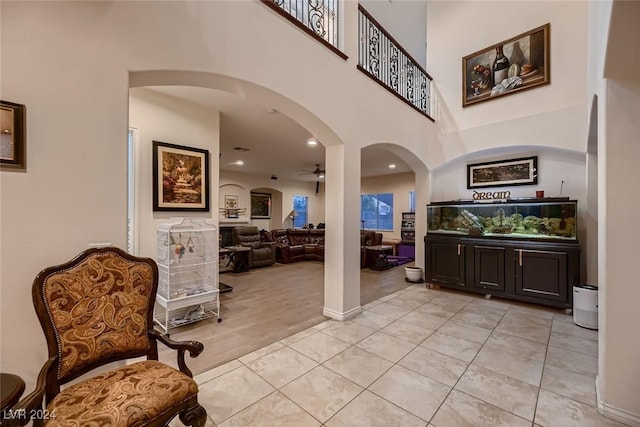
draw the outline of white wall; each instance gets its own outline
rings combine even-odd
[[[586,105],[587,26],[588,2],[554,1],[520,1],[516,2],[464,1],[447,2],[435,1],[428,3],[428,23],[427,27],[429,70],[436,84],[437,99],[436,116],[443,134],[442,145],[431,145],[428,155],[430,168],[471,152],[506,146],[551,146],[580,151],[585,151],[587,114]],[[523,92],[472,105],[465,108],[461,107],[462,57],[550,22],[550,84]]]
[[[442,201],[464,199],[472,200],[474,191],[509,191],[512,197],[536,197],[536,190],[545,190],[545,197],[570,197],[571,199],[584,200],[586,196],[585,175],[586,162],[584,153],[572,152],[556,149],[552,147],[538,147],[526,149],[526,147],[504,147],[504,148],[472,153],[462,158],[456,159],[432,171],[431,196],[431,201]],[[476,189],[467,189],[467,164],[524,157],[538,156],[538,181],[536,185],[507,186],[498,188]],[[562,193],[559,192],[562,185]]]
[[[137,173],[139,177],[137,231],[138,229],[138,255],[155,258],[157,254],[157,225],[173,217],[189,217],[206,218],[212,221],[217,220],[219,132],[219,111],[208,109],[142,88],[132,88],[130,92],[129,107],[129,126],[136,128],[139,135],[139,160]],[[190,147],[209,150],[210,172],[209,170],[210,212],[154,212],[152,201],[152,144],[153,140]]]
[[[604,158],[599,157],[607,172],[599,203],[599,212],[606,212],[601,225],[604,229],[604,248],[599,266],[599,274],[605,320],[600,327],[601,331],[599,377],[600,405],[607,414],[622,415],[640,425],[640,364],[637,357],[640,352],[640,335],[634,332],[640,320],[638,274],[635,262],[640,256],[640,227],[628,226],[628,209],[640,206],[640,193],[636,185],[640,180],[640,149],[634,136],[640,134],[640,125],[637,114],[640,110],[640,79],[633,82],[607,81],[606,107],[607,127],[605,131],[606,145]]]
[[[426,26],[427,0],[401,0],[391,1],[369,0],[359,1],[363,6],[402,47],[424,68],[426,68]]]

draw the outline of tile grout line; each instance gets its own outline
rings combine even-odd
[[[465,393],[455,388],[467,371],[477,357],[480,352],[499,323],[499,322],[492,328],[491,332],[484,341],[474,357],[467,365],[462,373],[458,378],[438,407],[428,422],[430,424],[449,397],[452,391],[454,390]],[[457,314],[466,308],[472,301],[471,301],[460,309],[456,314]],[[479,400],[484,401],[474,396],[470,396]],[[491,404],[488,402],[484,402],[486,403],[495,407],[496,406]],[[501,320],[504,316],[504,313],[501,318]]]
[[[376,329],[369,327],[371,326],[359,325],[373,330],[373,332],[361,338],[355,343],[348,342],[342,339],[324,332],[325,328],[316,330],[316,332],[322,332],[326,335],[348,344],[348,347],[340,351],[323,362],[317,362],[289,345],[293,344],[307,337],[303,337],[295,341],[285,344],[280,341],[270,344],[281,343],[282,347],[269,352],[247,363],[250,363],[261,358],[280,350],[286,346],[290,349],[316,363],[317,365],[301,374],[295,378],[289,381],[281,387],[276,387],[265,378],[261,376],[250,368],[247,364],[239,360],[240,358],[234,359],[241,363],[239,366],[206,381],[201,384],[202,385],[230,372],[232,372],[243,366],[248,368],[253,373],[275,389],[270,393],[250,405],[227,418],[223,422],[236,415],[248,409],[252,406],[277,392],[278,392],[307,414],[317,421],[323,426],[343,410],[352,402],[364,393],[365,390],[408,413],[417,418],[423,420],[424,419],[403,408],[370,390],[369,387],[375,383],[390,370],[397,366],[399,366],[410,371],[414,372],[419,375],[423,375],[411,369],[410,369],[398,364],[407,357],[407,355],[414,351],[431,336],[435,333],[440,331],[444,326],[451,321],[463,324],[464,326],[465,322],[453,318],[461,312],[471,304],[476,301],[482,301],[479,299],[469,299],[466,304],[452,314],[450,317],[444,318],[444,323],[434,330],[418,344],[415,344],[402,338],[383,332],[383,329],[396,322],[403,319],[410,314],[416,312],[435,317],[441,317],[426,313],[421,312],[418,310],[428,304],[432,304],[433,299],[438,298],[438,296],[429,300],[418,306],[413,308],[404,306],[400,304],[394,306],[404,309],[408,309],[409,311],[398,318],[392,318],[368,309],[363,308],[363,311],[369,311],[373,314],[390,318],[391,322]],[[340,376],[363,389],[347,402],[335,413],[324,422],[320,421],[312,415],[281,391],[282,388],[311,371],[319,366],[321,366]],[[394,362],[384,358],[382,359],[392,363],[392,365],[377,377],[367,386],[363,387],[325,365],[326,362],[352,348],[357,346],[358,343],[375,334],[380,332],[391,337],[404,341],[413,345],[412,349],[397,361]],[[513,305],[509,304],[509,307],[503,312],[495,326],[489,331],[491,331],[483,342],[473,358],[468,363],[461,375],[458,378],[431,417],[426,423],[430,423],[441,408],[452,392],[473,363],[477,358],[479,354],[485,347],[487,342],[498,326],[505,318],[508,313],[512,312]],[[553,322],[556,320],[554,315],[551,319],[551,326],[549,329],[549,333],[546,344],[546,348],[544,360],[542,362],[542,372],[536,396],[536,401],[534,409],[533,419],[530,423],[534,424],[537,413],[537,409],[540,392],[542,388],[542,378],[547,362],[548,355],[550,347],[556,348],[556,346],[551,346],[551,335],[553,327]],[[387,302],[397,298],[409,292],[414,291],[410,288],[405,288],[386,297],[385,301],[375,300],[380,302],[376,306],[384,302]],[[574,349],[566,349],[562,347],[557,348],[568,351],[573,351],[579,354],[592,355],[573,350]],[[526,419],[509,411],[504,411],[521,419],[525,420]],[[430,330],[414,323],[408,322],[412,325],[426,330]],[[525,338],[520,336],[507,333],[506,335],[518,338]],[[424,377],[442,384],[447,385],[439,381],[427,376]],[[498,409],[505,410],[488,402],[485,402],[487,404]],[[328,320],[326,320],[308,328],[312,329]],[[451,358],[452,356],[433,350],[431,350]],[[468,395],[483,402],[485,401],[474,396]],[[573,335],[562,333],[560,334],[574,337]],[[458,390],[457,391],[464,394],[468,394],[462,391]],[[369,353],[368,351],[357,347],[361,350]],[[297,334],[292,334],[292,335],[283,339],[283,340],[292,336]],[[381,357],[374,353],[371,353],[375,356]],[[418,290],[423,289],[423,287],[419,287]],[[575,336],[577,339],[582,337]],[[307,336],[315,335],[313,333]],[[213,421],[209,416],[208,418],[213,422]],[[523,315],[527,315],[526,311]],[[490,349],[494,347],[486,347]],[[504,374],[500,374],[503,375],[510,377]],[[446,307],[440,307],[444,309]],[[396,295],[392,297],[391,295]]]
[[[553,319],[552,321],[552,326],[549,333],[549,338],[546,349],[545,353],[545,357],[543,363],[543,367],[542,372],[540,378],[540,382],[536,396],[536,401],[534,409],[534,414],[532,422],[535,425],[535,421],[538,410],[538,405],[542,388],[542,384],[545,372],[548,355],[550,344],[552,327],[553,327]]]

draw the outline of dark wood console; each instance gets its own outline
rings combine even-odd
[[[519,239],[511,237],[500,238],[492,237],[464,237],[453,235],[438,235],[434,234],[425,235],[425,251],[426,281],[431,284],[494,296],[564,308],[572,308],[572,285],[580,285],[580,244],[576,241],[552,241]]]

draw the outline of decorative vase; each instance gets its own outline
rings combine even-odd
[[[419,267],[412,266],[408,266],[406,267],[405,268],[405,272],[407,280],[413,282],[421,282],[422,280],[423,273],[423,269]]]

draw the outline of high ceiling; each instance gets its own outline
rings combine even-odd
[[[325,150],[320,140],[316,147],[311,147],[306,143],[314,137],[305,129],[285,115],[268,106],[252,103],[229,93],[211,89],[180,86],[155,86],[148,89],[202,106],[220,111],[220,141],[221,149],[220,166],[221,170],[249,173],[270,177],[274,175],[281,179],[314,181],[318,178],[313,174],[304,174],[304,171],[313,171],[319,163],[321,169],[325,169]],[[394,154],[381,148],[367,147],[362,152],[361,176],[366,177],[407,172],[411,171],[407,164]],[[391,163],[396,165],[396,169],[388,169]],[[236,164],[240,159],[244,165]]]

